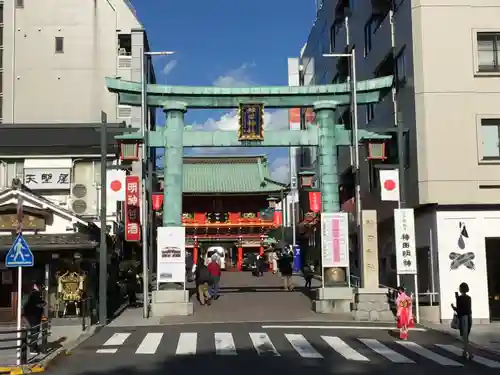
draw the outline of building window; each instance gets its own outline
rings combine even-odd
[[[373,103],[370,103],[366,105],[366,122],[367,124],[373,120],[374,116],[374,110],[375,108]]]
[[[56,37],[55,40],[55,52],[58,53],[63,53],[64,51],[64,38],[62,37]]]
[[[19,8],[24,8],[24,0],[16,0],[16,7]]]
[[[372,31],[373,26],[373,22],[371,19],[365,24],[364,31],[364,56],[366,57],[371,50],[372,48],[372,36],[373,32]]]
[[[482,143],[481,148],[482,160],[500,160],[500,117],[495,119],[481,119],[481,137]]]
[[[404,1],[405,0],[393,0],[393,7],[394,11],[397,11],[398,9]]]
[[[406,49],[404,46],[402,49],[396,57],[396,82],[397,88],[404,86],[406,82],[407,77],[406,64]]]
[[[369,184],[369,188],[370,192],[377,191],[380,187],[380,182],[379,169],[375,168],[374,164],[371,162],[369,162],[368,171]]]
[[[330,30],[330,52],[333,53],[335,48],[336,29],[336,27],[335,22],[331,27]]]
[[[478,33],[477,36],[478,62],[478,72],[500,72],[500,32],[496,33]]]

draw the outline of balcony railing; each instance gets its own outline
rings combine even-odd
[[[184,225],[189,226],[257,226],[261,225],[266,226],[274,225],[274,215],[261,214],[260,212],[191,212],[189,213],[183,213],[182,221]]]

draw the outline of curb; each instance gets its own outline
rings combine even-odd
[[[500,356],[500,352],[489,348],[484,345],[475,343],[476,342],[470,341],[469,340],[469,345],[474,348],[480,350],[484,351],[495,356]],[[462,340],[461,339],[457,333],[444,330],[434,327],[427,326],[425,323],[421,325],[430,331],[433,331],[445,334],[458,340]]]
[[[37,363],[21,366],[0,367],[0,374],[4,374],[17,375],[33,373],[40,373],[46,371],[49,367],[54,365],[57,361],[66,356],[71,355],[72,351],[95,333],[97,326],[90,326],[87,330],[82,333],[78,338],[59,348]]]

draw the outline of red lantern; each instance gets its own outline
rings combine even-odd
[[[154,211],[161,211],[163,203],[164,197],[163,193],[159,193],[157,194],[153,194],[152,197],[152,206]]]
[[[309,208],[311,212],[315,212],[316,213],[321,211],[321,193],[319,192],[309,192]]]

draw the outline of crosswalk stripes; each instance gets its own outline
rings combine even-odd
[[[372,350],[382,356],[394,363],[415,363],[414,361],[391,349],[377,340],[373,339],[359,339],[360,341]]]
[[[274,345],[266,333],[254,333],[250,332],[249,335],[253,345],[256,349],[258,354],[263,356],[265,355],[276,356],[280,356]]]
[[[217,332],[214,334],[215,342],[215,349],[217,355],[237,355],[236,348],[232,334],[227,332]]]
[[[321,336],[322,339],[333,349],[345,358],[349,360],[360,361],[369,361],[369,359],[360,353],[355,350],[342,340],[338,337],[326,336]]]
[[[120,346],[124,344],[126,340],[130,335],[130,333],[114,333],[103,345],[104,347],[97,350],[97,353],[113,354],[117,352],[119,350],[116,348],[108,348],[111,346]]]
[[[176,355],[195,355],[197,348],[197,333],[193,332],[182,332],[179,337],[178,343],[176,351]]]
[[[463,364],[446,356],[447,353],[455,358],[462,356],[462,351],[458,346],[447,344],[434,344],[430,346],[423,346],[411,341],[392,341],[388,343],[383,343],[376,339],[368,338],[349,338],[347,343],[343,338],[335,336],[328,336],[322,335],[311,341],[301,334],[295,333],[286,333],[282,334],[286,340],[278,340],[280,350],[276,347],[268,333],[260,332],[249,332],[248,336],[256,354],[260,356],[275,356],[288,355],[292,353],[306,359],[315,359],[320,360],[329,354],[326,352],[330,349],[347,360],[367,363],[372,361],[374,357],[379,356],[393,363],[404,364],[417,364],[416,358],[422,358],[442,366],[453,367],[463,367]],[[141,337],[134,333],[134,339],[130,338],[132,334],[128,332],[117,332],[107,339],[102,346],[95,352],[99,354],[116,354],[121,348],[128,349],[131,341],[135,343],[138,338],[142,339],[136,349],[134,344],[135,355],[152,355],[157,354],[159,348],[166,339],[174,344],[169,336],[159,332],[150,332]],[[209,335],[213,336],[212,344],[217,356],[234,356],[243,353],[238,351],[233,333],[227,332],[216,332]],[[175,355],[196,355],[198,351],[199,332],[182,332],[178,335]],[[477,355],[472,358],[474,363],[491,368],[500,368],[500,362]],[[237,340],[241,345],[241,335],[236,335]],[[439,348],[438,352],[433,351],[432,348]],[[208,342],[201,340],[201,345]],[[205,334],[201,337],[209,338]],[[127,342],[127,348],[123,347]],[[323,346],[319,345],[323,341]],[[284,344],[286,348],[282,348]]]
[[[161,333],[148,333],[143,340],[136,351],[136,354],[155,354],[159,345],[160,345],[163,334]]]
[[[477,363],[491,368],[500,368],[500,363],[477,355],[474,355],[473,359],[472,360]],[[461,350],[455,346],[451,345],[441,344],[435,344],[436,346],[457,356],[461,356],[462,354],[462,350]]]
[[[304,335],[298,334],[285,334],[285,336],[289,342],[301,357],[308,358],[315,358],[319,359],[324,357],[305,339]]]
[[[440,355],[425,348],[421,346],[414,342],[408,341],[397,341],[398,344],[403,346],[408,349],[417,354],[433,361],[444,366],[450,366],[459,367],[463,366],[462,364]]]

